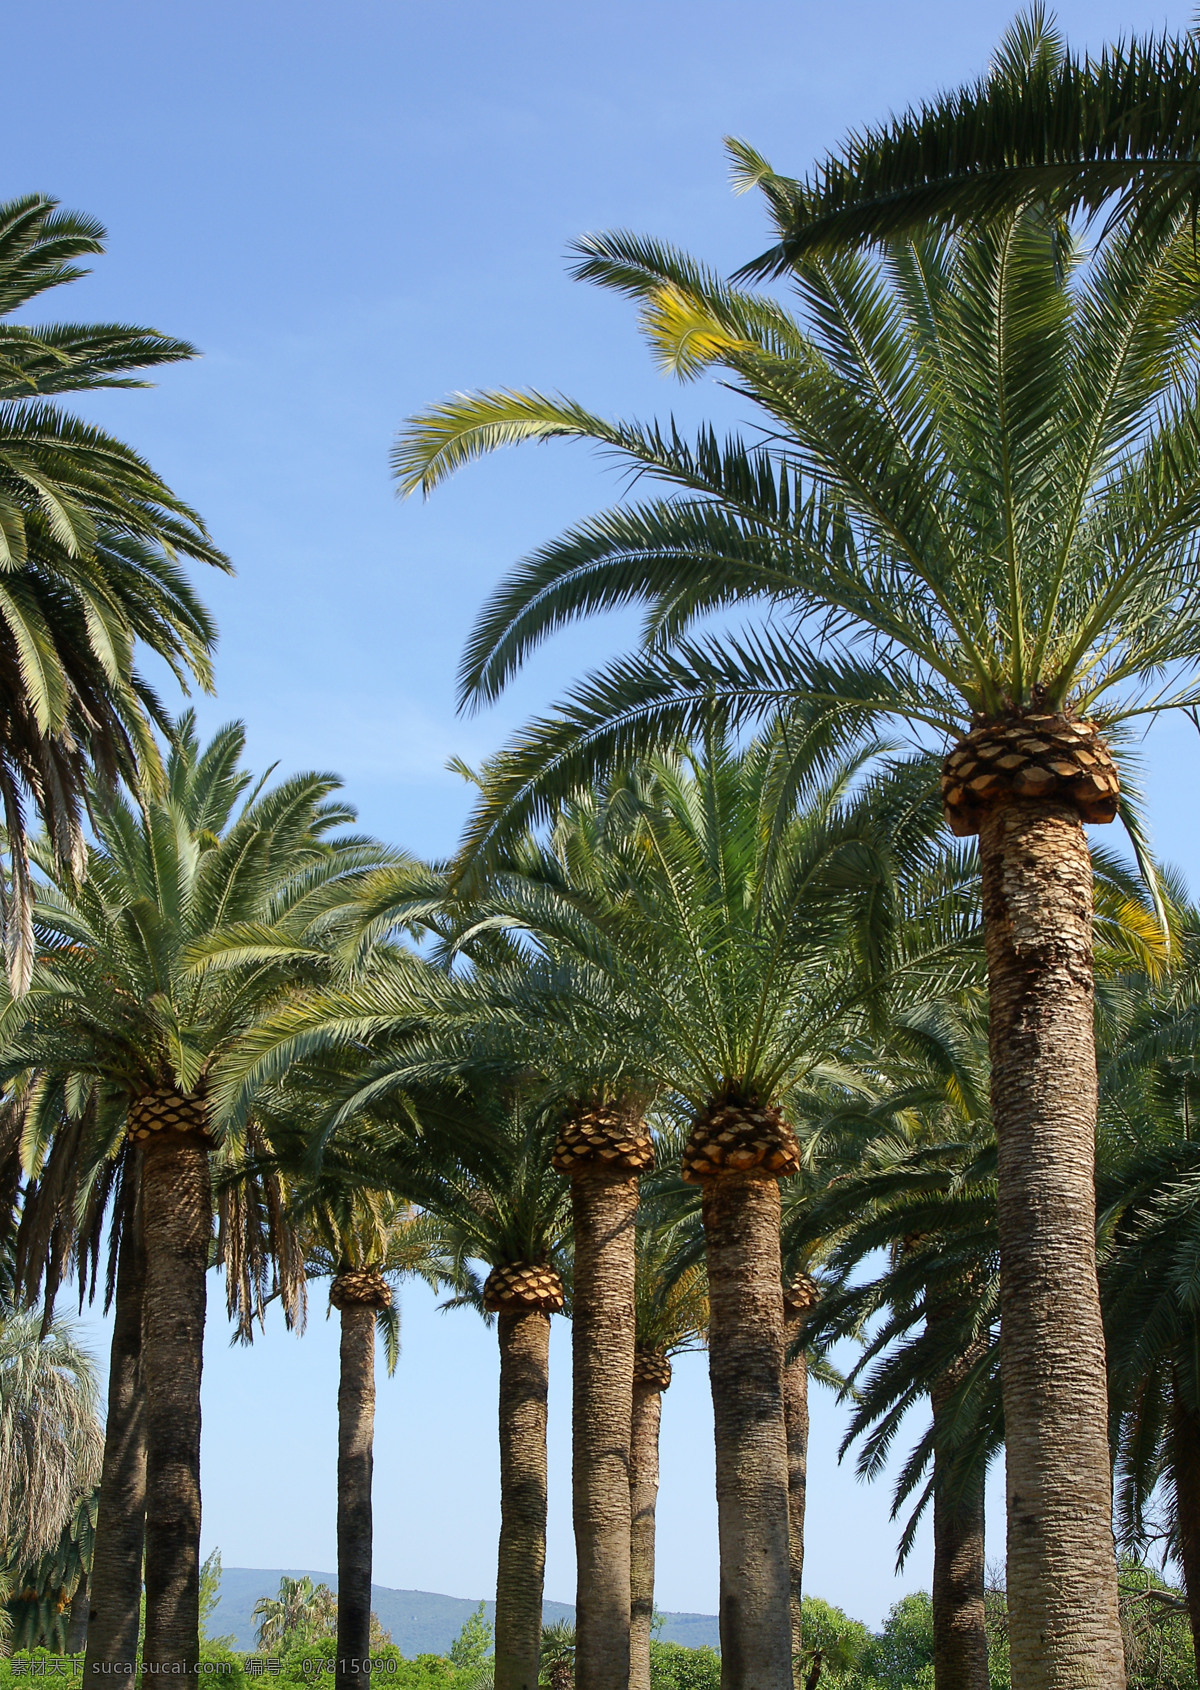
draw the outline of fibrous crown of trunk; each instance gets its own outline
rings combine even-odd
[[[630,1472],[631,1518],[631,1583],[630,1690],[650,1690],[651,1676],[650,1646],[653,1632],[657,1496],[659,1480],[659,1441],[663,1393],[669,1388],[672,1375],[671,1361],[659,1350],[637,1346],[634,1358]]]
[[[817,1282],[808,1274],[798,1273],[783,1287],[785,1356],[783,1382],[788,1478],[790,1587],[793,1675],[799,1685],[803,1647],[802,1598],[808,1439],[809,1434],[808,1361],[804,1349],[797,1347],[820,1297]]]
[[[547,1513],[547,1428],[550,1316],[562,1310],[564,1299],[561,1278],[549,1264],[516,1262],[494,1265],[483,1287],[484,1308],[497,1315],[500,1356],[499,1415],[501,1490],[501,1523],[497,1564],[494,1676],[495,1690],[535,1690],[539,1679]]]
[[[142,1355],[142,1338],[145,1268],[136,1152],[126,1152],[131,1158],[124,1171],[110,1360],[104,1454],[91,1573],[87,1594],[85,1678],[105,1670],[128,1676],[135,1671],[140,1618],[146,1501],[146,1418]]]
[[[577,1109],[561,1124],[552,1165],[571,1179],[574,1252],[573,1317],[573,1506],[577,1559],[575,1676],[579,1690],[628,1690],[631,1586],[630,1579],[631,1511],[629,1484],[635,1330],[635,1235],[639,1173],[653,1166],[653,1145],[638,1108],[598,1105]]]
[[[207,1113],[203,1098],[165,1089],[134,1099],[128,1111],[129,1136],[141,1148],[145,1283],[143,1361],[146,1407],[146,1520],[144,1665],[157,1672],[192,1674],[199,1670],[200,1392],[212,1208]]]
[[[800,1161],[796,1141],[778,1109],[735,1093],[716,1099],[698,1115],[683,1155],[683,1178],[701,1185],[710,1307],[709,1358],[714,1414],[720,1559],[721,1690],[793,1690],[788,1460],[782,1378],[784,1357],[779,1178],[797,1170]]]
[[[992,1108],[998,1144],[998,1214],[1001,1266],[1001,1366],[1006,1435],[1010,1647],[1014,1690],[1119,1690],[1125,1682],[1112,1528],[1105,1357],[1096,1269],[1094,1166],[1097,1100],[1092,939],[1092,871],[1082,821],[1105,822],[1114,816],[1120,789],[1111,757],[1094,724],[1037,708],[978,723],[946,759],[942,787],[948,822],[958,835],[979,834],[989,989]]]
[[[391,1307],[392,1291],[385,1278],[376,1269],[343,1266],[330,1283],[330,1304],[339,1311],[341,1325],[338,1403],[337,1520],[338,1589],[335,1683],[338,1690],[361,1686],[371,1653],[371,1595],[373,1544],[372,1484],[375,1393],[375,1334],[378,1313]]]

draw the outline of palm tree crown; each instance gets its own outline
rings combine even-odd
[[[82,868],[81,810],[89,767],[107,780],[158,774],[151,721],[162,720],[161,708],[133,665],[138,642],[164,659],[182,683],[190,676],[209,688],[214,626],[180,567],[181,556],[228,568],[198,517],[131,448],[61,408],[63,394],[144,385],[131,372],[196,356],[194,347],[151,330],[120,324],[34,326],[9,319],[48,290],[83,275],[77,259],[103,251],[104,229],[92,220],[57,209],[55,201],[35,195],[0,205],[0,566],[4,571],[0,605],[0,802],[12,865],[12,914],[6,934],[14,980],[26,985],[32,958],[31,903],[24,843],[27,799],[48,825],[52,845],[63,862]]]
[[[778,274],[798,257],[834,243],[883,240],[931,221],[984,219],[1034,198],[1089,212],[1135,205],[1143,218],[1173,214],[1181,204],[1194,205],[1200,182],[1200,105],[1196,100],[1200,47],[1195,34],[1136,39],[1104,48],[1098,57],[1071,54],[1040,0],[1007,31],[985,77],[851,136],[839,151],[824,158],[804,182],[778,176],[744,143],[730,142],[737,182],[764,189],[778,234],[777,244],[745,268],[745,274]]]
[[[1152,231],[1128,225],[1090,259],[1057,223],[1031,210],[953,238],[898,245],[877,262],[856,256],[799,262],[792,276],[807,320],[792,316],[774,299],[729,288],[685,255],[628,235],[583,242],[578,273],[638,298],[645,332],[663,364],[685,378],[714,365],[762,413],[758,444],[703,431],[691,446],[672,429],[608,423],[573,404],[535,394],[486,394],[453,400],[412,422],[394,455],[402,486],[430,488],[462,461],[507,442],[565,434],[592,439],[678,491],[597,516],[549,544],[516,570],[485,611],[464,661],[464,697],[490,697],[540,638],[567,620],[635,601],[648,608],[647,650],[582,682],[553,716],[532,725],[496,765],[468,839],[478,851],[585,778],[706,719],[718,703],[737,721],[804,697],[842,713],[880,712],[955,738],[977,720],[1066,711],[1110,725],[1193,700],[1199,637],[1195,531],[1200,488],[1193,310],[1197,277],[1189,227],[1180,219]],[[756,633],[691,633],[697,617],[767,600],[776,620]]]

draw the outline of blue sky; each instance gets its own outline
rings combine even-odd
[[[426,504],[395,501],[386,471],[390,439],[403,416],[457,388],[507,384],[559,388],[610,414],[701,416],[723,403],[705,383],[680,394],[652,371],[623,303],[568,281],[562,258],[569,240],[586,230],[627,225],[686,245],[718,267],[732,267],[765,244],[757,205],[729,194],[721,136],[745,136],[781,168],[798,172],[847,130],[980,69],[1012,10],[996,0],[842,0],[607,0],[601,5],[479,0],[203,0],[50,0],[6,14],[6,197],[38,188],[108,224],[111,254],[54,305],[55,315],[140,321],[195,341],[204,360],[166,373],[154,392],[101,397],[89,409],[138,447],[204,514],[239,575],[203,583],[221,626],[218,700],[201,703],[203,722],[245,718],[254,762],[339,770],[367,828],[428,855],[451,849],[467,803],[447,756],[481,757],[575,673],[621,647],[630,625],[597,624],[552,642],[493,711],[466,721],[454,716],[454,670],[475,609],[503,571],[533,545],[618,495],[613,473],[576,446],[506,455],[467,471]],[[468,1315],[438,1316],[427,1293],[407,1292],[405,1352],[396,1379],[380,1382],[376,1579],[478,1597],[494,1578],[496,1495],[494,1337]],[[317,1286],[308,1337],[270,1333],[252,1351],[228,1350],[215,1286],[205,1398],[205,1547],[220,1544],[227,1564],[332,1567],[336,1331]],[[822,1399],[814,1407],[808,1588],[876,1622],[900,1590],[928,1583],[927,1539],[897,1584],[885,1486],[864,1489],[834,1464],[841,1414]],[[706,1377],[701,1357],[684,1360],[665,1411],[659,1605],[715,1612],[716,1558]],[[1150,809],[1160,850],[1196,879],[1194,733],[1170,724],[1147,747]],[[556,1336],[549,1596],[571,1600],[566,1329]],[[1076,46],[1188,21],[1191,6],[1072,0],[1057,12]]]

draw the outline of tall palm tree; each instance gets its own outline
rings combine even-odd
[[[558,1136],[560,1109],[528,1089],[530,1077],[503,1071],[510,1058],[441,1026],[439,977],[425,969],[424,1028],[381,1043],[356,1066],[346,1063],[340,1122],[329,1100],[315,1111],[302,1076],[295,1084],[303,1113],[324,1129],[319,1189],[346,1191],[365,1204],[374,1191],[417,1205],[420,1211],[392,1231],[395,1265],[455,1291],[449,1307],[472,1307],[497,1327],[500,1359],[499,1404],[501,1524],[497,1564],[494,1673],[496,1690],[536,1690],[539,1668],[547,1513],[547,1429],[550,1317],[563,1309],[567,1258],[568,1195],[550,1160]],[[310,1062],[324,1030],[332,1045],[340,1039],[331,999],[313,998],[303,1009]],[[394,1013],[397,1000],[385,952],[358,988],[359,1014],[371,997]],[[475,1266],[481,1262],[491,1270],[481,1280]]]
[[[636,1230],[640,1175],[653,1167],[653,1147],[640,1096],[620,1088],[588,1097],[569,1112],[555,1146],[553,1168],[569,1178],[572,1204],[573,1508],[577,1566],[575,1666],[579,1690],[620,1690],[629,1682],[631,1637],[631,1443],[634,1406]]]
[[[375,1353],[377,1333],[383,1335],[388,1372],[393,1374],[399,1358],[399,1318],[394,1289],[401,1276],[419,1271],[432,1278],[428,1245],[408,1209],[363,1189],[322,1190],[320,1183],[299,1201],[305,1220],[307,1274],[330,1278],[330,1309],[337,1309],[341,1326],[338,1394],[336,1686],[345,1690],[370,1672],[372,1611],[373,1533],[372,1485],[375,1406]]]
[[[101,1112],[89,1106],[73,1115],[64,1101],[57,1122],[45,1108],[33,1132],[25,1109],[9,1107],[0,1138],[7,1181],[23,1186],[14,1253],[16,1291],[22,1302],[53,1309],[65,1277],[77,1278],[80,1308],[103,1287],[102,1306],[113,1314],[103,1472],[98,1503],[103,1523],[82,1599],[81,1637],[86,1634],[91,1659],[116,1671],[134,1671],[140,1624],[145,1518],[146,1429],[142,1350],[144,1263],[138,1154],[124,1134],[115,1139]],[[267,1302],[280,1296],[288,1325],[303,1325],[303,1264],[296,1259],[292,1227],[285,1222],[285,1195],[277,1173],[248,1164],[245,1151],[261,1151],[259,1123],[251,1123],[240,1146],[227,1139],[218,1158],[216,1263],[226,1274],[228,1311],[242,1340],[248,1342]]]
[[[26,805],[43,819],[61,868],[83,868],[82,818],[89,774],[108,781],[161,775],[150,723],[162,720],[161,708],[134,666],[138,642],[165,660],[182,682],[189,674],[208,690],[214,626],[179,566],[180,555],[228,568],[197,516],[132,449],[62,408],[60,396],[103,388],[144,386],[132,372],[195,357],[195,347],[148,329],[113,323],[33,325],[8,319],[50,290],[86,274],[78,260],[104,251],[104,228],[39,194],[0,204],[0,557],[5,583],[0,600],[0,806],[12,873],[0,904],[8,964],[17,990],[27,986],[33,953],[32,894],[26,847]]]
[[[327,962],[318,942],[354,877],[385,854],[358,837],[334,834],[353,814],[330,797],[338,783],[328,775],[304,775],[245,796],[250,777],[238,770],[244,731],[228,727],[202,751],[189,716],[175,729],[162,797],[147,796],[139,814],[114,795],[93,793],[96,837],[82,882],[60,872],[49,849],[37,853],[46,882],[37,902],[42,946],[30,995],[7,1005],[3,1076],[16,1088],[31,1140],[46,1139],[62,1115],[92,1111],[113,1148],[128,1138],[136,1155],[144,1260],[142,1363],[146,1404],[146,1631],[143,1658],[164,1670],[193,1670],[198,1654],[199,1534],[199,1387],[213,1216],[210,1157],[226,1135],[206,1104],[210,1075],[258,1015],[299,984],[321,978]],[[241,948],[212,963],[203,954],[204,943],[233,931]]]
[[[1195,522],[1200,503],[1194,312],[1198,272],[1187,218],[1121,225],[1091,262],[1058,223],[1031,209],[954,238],[897,246],[877,263],[853,256],[806,261],[792,272],[808,321],[793,318],[777,301],[727,288],[687,256],[629,236],[594,237],[581,248],[580,273],[636,296],[659,359],[684,376],[715,365],[763,410],[766,439],[756,446],[602,421],[579,407],[535,394],[487,394],[445,404],[413,423],[396,451],[404,484],[430,486],[462,460],[507,441],[565,433],[596,440],[683,491],[600,516],[542,549],[496,594],[467,652],[463,690],[473,698],[495,691],[532,643],[560,621],[633,600],[647,606],[651,639],[644,652],[582,683],[555,716],[532,726],[498,763],[468,837],[479,854],[585,777],[716,712],[738,722],[798,695],[825,706],[848,732],[864,714],[893,718],[946,747],[941,790],[951,830],[979,836],[990,988],[993,1110],[998,1135],[1014,1684],[1025,1687],[1121,1681],[1100,1313],[1091,1218],[1096,1107],[1090,865],[1082,822],[1136,821],[1113,754],[1126,722],[1195,700],[1200,624]],[[696,616],[765,599],[777,620],[757,634],[692,636]]]
[[[662,1201],[643,1207],[637,1238],[636,1342],[633,1376],[633,1410],[630,1446],[631,1558],[630,1690],[651,1690],[650,1646],[653,1632],[657,1504],[662,1397],[672,1381],[672,1356],[703,1344],[709,1315],[703,1269],[699,1262],[695,1224],[663,1213]]]

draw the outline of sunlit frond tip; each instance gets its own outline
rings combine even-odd
[[[461,466],[502,447],[560,436],[603,436],[609,432],[603,422],[570,400],[529,392],[501,390],[455,395],[410,419],[398,434],[389,460],[402,497],[420,491],[426,495]]]

